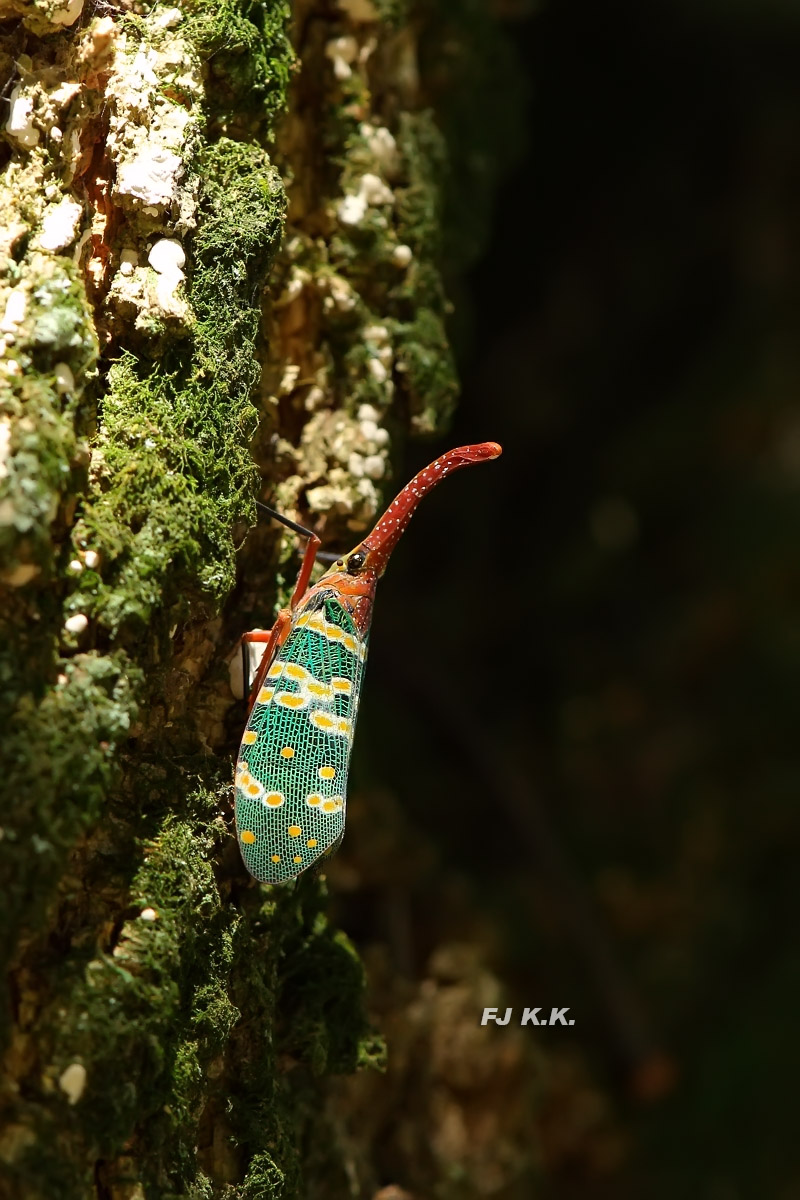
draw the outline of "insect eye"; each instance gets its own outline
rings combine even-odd
[[[347,572],[350,574],[358,574],[364,564],[366,557],[365,552],[357,551],[348,558],[347,563]]]

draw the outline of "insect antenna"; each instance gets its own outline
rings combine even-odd
[[[303,536],[312,537],[316,536],[313,532],[301,525],[292,521],[279,512],[255,499],[256,506],[284,525]],[[330,564],[339,560],[342,555],[329,551],[317,551],[316,559],[321,562]]]
[[[311,538],[318,536],[314,532],[288,518],[284,515],[276,510],[257,500],[253,501],[257,507],[267,513],[274,519],[285,526],[302,535]]]

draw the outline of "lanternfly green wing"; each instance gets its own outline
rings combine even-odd
[[[320,595],[318,608],[301,612],[271,666],[246,725],[236,769],[236,825],[243,859],[249,871],[261,882],[278,883],[293,879],[333,846],[342,835],[345,819],[347,776],[366,653],[366,640],[361,638],[349,614],[332,592]]]

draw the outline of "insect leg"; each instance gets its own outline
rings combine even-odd
[[[263,646],[268,643],[271,635],[271,630],[253,630],[243,634],[228,657],[230,687],[232,693],[236,699],[245,699],[249,693],[251,677],[260,662],[261,654],[257,652],[251,652],[249,648],[253,644]]]
[[[285,640],[291,626],[291,611],[283,609],[279,612],[272,629],[267,636],[267,643],[249,695],[248,706],[248,716],[253,707],[256,698],[263,684],[266,674],[273,659],[277,648]]]
[[[309,539],[307,545],[295,588],[290,603],[290,609],[294,610],[307,589],[310,578],[321,544],[319,537],[312,531],[286,517],[282,514],[261,502],[256,500],[256,506],[287,527]]]
[[[321,544],[319,537],[312,533],[308,542],[293,594],[290,601],[290,607],[293,612],[307,590],[310,578]]]
[[[260,502],[256,501],[257,506],[291,529],[309,538],[297,580],[290,602],[290,609],[279,612],[271,631],[252,631],[243,635],[240,643],[241,649],[242,686],[240,691],[234,686],[233,671],[231,684],[234,695],[244,696],[247,692],[250,675],[248,646],[253,643],[266,644],[249,694],[248,715],[251,711],[278,646],[286,639],[291,623],[291,615],[306,592],[321,543],[319,537],[311,531],[284,517]]]

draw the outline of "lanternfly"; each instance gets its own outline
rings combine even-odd
[[[246,680],[250,684],[248,718],[236,766],[236,826],[243,859],[248,870],[260,881],[277,884],[294,878],[338,845],[344,831],[347,777],[377,582],[420,500],[445,476],[464,466],[496,458],[502,451],[497,443],[489,442],[452,449],[423,470],[399,493],[370,534],[350,553],[334,563],[312,588],[308,583],[321,543],[314,534],[273,513],[282,522],[308,536],[308,544],[289,608],[280,612],[271,631],[252,631],[242,636],[243,694]]]

